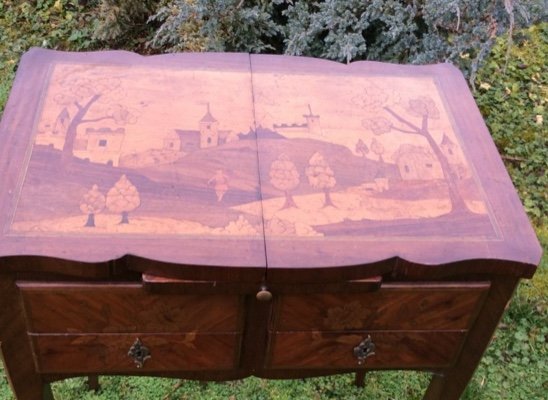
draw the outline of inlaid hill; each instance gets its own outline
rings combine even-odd
[[[357,156],[344,146],[313,139],[288,139],[281,137],[273,139],[241,140],[190,153],[169,164],[154,165],[137,170],[143,175],[157,182],[164,181],[184,186],[203,187],[217,170],[221,169],[228,176],[229,188],[244,192],[256,193],[258,187],[257,164],[257,152],[261,153],[258,160],[261,166],[261,181],[263,198],[281,195],[280,191],[271,185],[269,175],[271,164],[282,154],[286,154],[294,164],[300,176],[300,184],[293,190],[297,195],[316,191],[307,182],[305,171],[313,154],[320,153],[324,155],[334,172],[338,187],[342,188],[359,185],[380,176],[390,179],[400,179],[396,166]]]

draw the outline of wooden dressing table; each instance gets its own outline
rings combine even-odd
[[[425,400],[458,400],[474,371],[520,278],[531,278],[540,259],[541,249],[461,74],[452,65],[398,66],[364,61],[348,65],[306,58],[239,54],[177,54],[143,57],[128,52],[65,53],[34,49],[23,56],[0,129],[0,330],[1,352],[14,393],[19,400],[52,399],[49,382],[73,376],[109,374],[165,376],[205,380],[239,379],[251,375],[269,378],[297,378],[356,371],[359,385],[369,369],[415,369],[434,373]]]

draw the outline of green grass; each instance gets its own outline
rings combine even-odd
[[[365,389],[356,388],[353,384],[353,374],[348,374],[302,380],[266,380],[253,377],[242,380],[219,383],[204,383],[161,378],[100,377],[101,389],[96,393],[87,390],[84,378],[76,378],[53,384],[53,389],[56,400],[72,400],[76,399],[89,400],[145,400],[160,399],[171,400],[234,399],[257,400],[276,399],[280,400],[313,399],[361,399],[365,400],[394,399],[420,399],[427,384],[427,374],[413,372],[391,371],[389,372],[371,372],[367,377],[367,384]],[[4,383],[0,392],[2,399],[11,399]]]
[[[548,255],[548,230],[544,228],[536,231],[543,246],[544,254],[542,262],[533,279],[522,281],[494,336],[493,340],[482,360],[480,365],[468,387],[465,398],[470,400],[477,399],[483,399],[540,400],[548,398],[548,347],[546,341],[548,337]]]
[[[242,399],[352,399],[397,400],[420,399],[428,383],[428,374],[413,372],[369,372],[364,390],[353,387],[353,374],[302,380],[267,380],[254,378],[222,383],[203,383],[170,379],[123,377],[100,377],[101,390],[95,393],[88,391],[83,378],[71,379],[53,384],[53,389],[57,400],[123,400]],[[548,262],[546,254],[534,278],[521,283],[505,316],[465,393],[462,400],[542,400],[548,398],[547,338],[548,334]],[[34,45],[67,50],[87,50],[97,48],[101,44],[91,38],[91,10],[81,10],[75,0],[39,0],[34,7],[28,2],[5,0],[0,2],[0,116],[5,104],[19,57],[25,50]],[[534,205],[529,210],[545,210],[545,187],[535,186],[540,178],[533,181],[522,179],[519,173],[512,176],[518,186],[537,193]],[[548,251],[548,233],[544,216],[532,212],[545,255]],[[13,400],[3,368],[0,362],[0,400]],[[482,112],[491,102],[486,100]]]

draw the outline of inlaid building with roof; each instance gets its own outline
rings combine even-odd
[[[186,153],[206,148],[215,147],[226,142],[227,138],[230,134],[230,130],[219,130],[219,121],[212,115],[209,104],[208,102],[206,113],[200,120],[198,124],[198,130],[193,130],[175,129],[176,135],[171,136],[164,141],[164,147],[185,152]]]

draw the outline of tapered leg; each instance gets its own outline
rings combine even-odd
[[[454,367],[446,370],[442,374],[433,376],[423,400],[456,400],[460,398],[480,361],[501,318],[506,307],[520,279],[515,278],[501,277],[492,281],[488,296],[485,303],[468,335],[460,356]]]
[[[17,400],[54,400],[49,384],[43,381],[40,375],[36,372],[33,355],[28,337],[23,311],[14,281],[10,276],[0,273],[0,349],[7,376],[14,394]]]
[[[100,387],[99,382],[99,377],[96,375],[91,375],[87,377],[87,385],[88,389],[94,391],[98,391]]]
[[[44,384],[43,389],[43,400],[55,400],[49,384]]]
[[[445,384],[445,380],[443,375],[434,375],[432,377],[426,393],[423,400],[434,400],[441,399],[443,389]]]
[[[357,371],[355,375],[355,385],[358,387],[363,388],[365,384],[365,381],[366,371]]]

